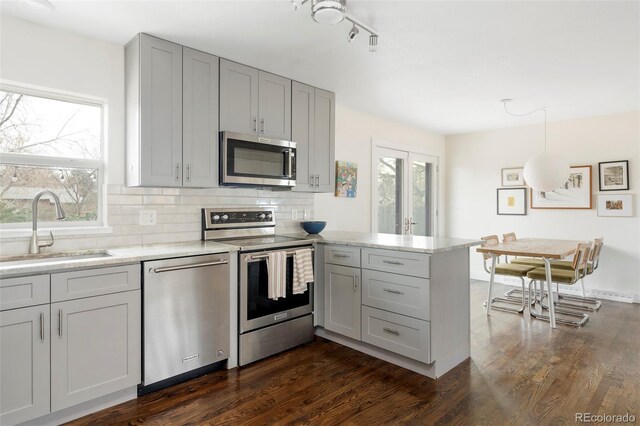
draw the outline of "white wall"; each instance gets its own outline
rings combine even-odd
[[[640,182],[640,112],[625,113],[548,123],[548,150],[563,156],[573,165],[592,165],[594,208],[590,210],[528,210],[527,216],[497,216],[496,211],[496,189],[501,185],[501,168],[523,166],[529,157],[543,150],[543,125],[537,125],[450,136],[446,137],[447,153],[447,234],[455,237],[474,238],[513,231],[520,237],[538,237],[581,240],[589,240],[602,235],[605,243],[601,257],[600,269],[586,281],[587,288],[599,292],[607,292],[640,302],[640,200],[638,196]],[[609,218],[597,216],[596,205],[598,189],[598,161],[630,160],[630,191],[619,192],[633,194],[636,210],[633,218]],[[471,259],[472,278],[486,279],[487,275],[482,269],[481,258],[475,251]]]
[[[444,136],[349,109],[338,105],[336,109],[336,160],[356,162],[358,167],[358,185],[356,198],[339,198],[331,194],[315,194],[315,219],[328,221],[327,230],[338,230],[371,232],[371,197],[372,193],[371,164],[372,139],[388,142],[388,146],[412,147],[439,157],[440,166],[439,205],[441,212],[444,205],[445,157],[445,147]],[[444,235],[444,215],[441,213],[438,227],[440,235]],[[337,94],[337,102],[339,102],[339,94]]]

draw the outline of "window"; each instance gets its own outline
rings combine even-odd
[[[104,168],[102,157],[102,139],[103,109],[101,103],[57,95],[37,93],[26,90],[3,87],[0,91],[0,227],[5,228],[29,228],[32,215],[32,200],[37,193],[43,190],[50,190],[58,195],[66,214],[65,221],[56,221],[55,207],[50,197],[45,196],[40,199],[38,207],[39,222],[46,227],[97,226],[102,224],[101,210],[102,202],[101,184]]]

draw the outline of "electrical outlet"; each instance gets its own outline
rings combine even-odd
[[[297,220],[298,218],[298,210],[296,209],[292,209],[291,214],[291,219],[293,220]]]
[[[140,213],[140,225],[156,225],[157,215],[157,211],[155,210],[141,210]]]

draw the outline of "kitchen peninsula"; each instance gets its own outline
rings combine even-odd
[[[482,242],[474,240],[329,231],[318,235],[308,235],[318,246],[316,253],[315,322],[317,335],[411,370],[432,378],[440,377],[470,356],[470,337],[469,248]]]

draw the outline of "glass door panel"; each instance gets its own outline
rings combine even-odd
[[[412,163],[411,174],[411,198],[410,203],[411,205],[410,228],[411,235],[432,236],[431,199],[431,192],[432,184],[431,171],[432,165],[428,161],[416,159],[412,155],[411,165]]]
[[[404,208],[403,185],[403,179],[405,159],[389,155],[382,154],[377,157],[378,161],[377,168],[378,168],[377,177],[378,188],[377,193],[377,232],[395,234],[403,234],[403,212]]]

